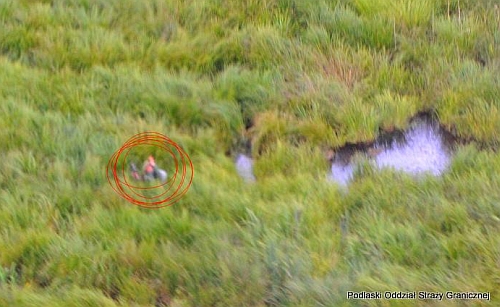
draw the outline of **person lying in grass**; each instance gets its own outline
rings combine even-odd
[[[143,169],[143,174],[140,174],[138,169],[135,163],[131,163],[131,174],[134,179],[140,181],[144,181],[148,182],[156,179],[162,181],[160,182],[165,182],[167,178],[167,173],[165,170],[158,168],[156,164],[153,156],[149,156],[148,159],[144,162]]]

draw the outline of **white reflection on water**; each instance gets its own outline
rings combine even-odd
[[[238,173],[245,181],[249,182],[253,182],[255,181],[255,177],[253,173],[253,160],[249,157],[243,154],[239,154],[236,160],[236,169]]]
[[[429,173],[437,176],[443,173],[449,165],[451,160],[450,146],[437,123],[421,120],[413,123],[410,127],[399,140],[386,141],[377,140],[371,150],[374,163],[378,168],[388,167],[411,174],[416,175],[424,173]],[[342,153],[342,148],[332,164],[330,178],[345,187],[352,178],[355,169],[355,165],[349,161],[353,153]],[[350,156],[346,160],[345,156]]]
[[[422,122],[412,127],[405,135],[406,142],[403,144],[396,144],[396,146],[385,148],[375,157],[376,164],[380,167],[392,167],[398,170],[404,171],[411,174],[417,174],[427,172],[437,176],[443,173],[450,163],[450,155],[448,150],[445,145],[444,138],[437,127]],[[377,143],[377,148],[382,148]]]
[[[347,185],[352,178],[353,176],[354,171],[354,167],[351,163],[347,164],[347,165],[341,162],[337,161],[333,163],[332,163],[330,179],[335,181],[338,183],[343,186],[347,186]]]
[[[368,155],[376,167],[381,168],[388,167],[411,174],[416,175],[423,173],[428,173],[437,176],[443,173],[449,165],[451,160],[451,144],[437,123],[429,120],[422,119],[414,121],[406,132],[389,136],[380,137],[368,151]],[[356,166],[351,160],[354,155],[359,152],[351,147],[338,150],[331,167],[329,178],[342,186],[347,186],[353,177]],[[253,159],[248,156],[243,154],[239,154],[236,160],[236,169],[239,175],[247,182],[253,182],[256,180],[253,172]]]

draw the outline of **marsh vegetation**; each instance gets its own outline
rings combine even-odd
[[[491,291],[492,301],[447,301],[448,306],[498,306],[500,295],[500,155],[497,150],[500,140],[500,9],[494,0],[253,0],[233,1],[211,0],[0,0],[0,306],[379,306],[402,306],[400,301],[346,301],[346,291]],[[426,176],[416,181],[413,176],[391,168],[376,169],[365,163],[346,193],[326,176],[329,166],[323,155],[325,148],[338,148],[348,143],[371,142],[385,131],[405,130],[411,117],[422,111],[432,112],[446,130],[469,144],[459,146],[442,176]],[[172,207],[156,210],[139,209],[118,197],[107,183],[105,170],[108,159],[130,136],[143,131],[158,131],[176,141],[190,156],[197,171],[190,191]],[[250,185],[240,178],[233,158],[243,140],[250,140],[256,181]],[[404,301],[405,306],[435,306],[431,301]],[[140,162],[150,153],[137,152]]]

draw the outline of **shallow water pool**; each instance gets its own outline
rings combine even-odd
[[[368,157],[373,164],[378,168],[384,168],[388,167],[400,171],[415,175],[427,173],[437,176],[443,173],[449,165],[451,160],[453,144],[454,141],[452,136],[441,128],[437,121],[427,118],[417,118],[412,121],[408,130],[401,132],[396,132],[383,135],[376,140],[373,145],[363,149],[353,149],[352,146],[341,148],[336,152],[334,160],[332,164],[330,178],[341,185],[347,185],[352,178],[356,165],[352,160],[353,156],[357,153],[361,153]]]
[[[382,134],[370,145],[350,144],[336,150],[328,177],[343,186],[347,186],[352,179],[356,168],[355,156],[360,155],[368,158],[371,163],[378,168],[389,168],[415,175],[427,173],[437,176],[441,175],[448,167],[451,161],[455,140],[453,136],[440,127],[439,123],[428,116],[420,116],[411,120],[409,127],[406,131],[397,131]],[[254,182],[256,179],[253,172],[253,159],[246,154],[238,154],[235,163],[236,169],[241,178],[248,182]]]
[[[236,169],[241,178],[248,182],[253,182],[255,181],[255,177],[253,171],[253,160],[249,157],[248,156],[243,154],[239,154],[236,160],[235,165],[236,165]]]

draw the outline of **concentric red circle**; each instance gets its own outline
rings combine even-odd
[[[163,134],[156,132],[144,132],[135,135],[125,142],[123,146],[114,153],[108,162],[107,169],[107,178],[109,183],[115,192],[123,198],[135,205],[146,208],[155,209],[172,205],[180,199],[187,191],[191,185],[194,175],[194,169],[192,161],[184,150],[179,145]],[[154,186],[148,186],[134,185],[129,183],[126,175],[126,167],[128,163],[127,157],[131,149],[138,146],[153,146],[162,149],[167,154],[162,157],[168,156],[170,161],[174,163],[175,167],[175,173],[164,183]],[[158,195],[153,196],[149,196],[144,193],[147,191],[158,191]]]

